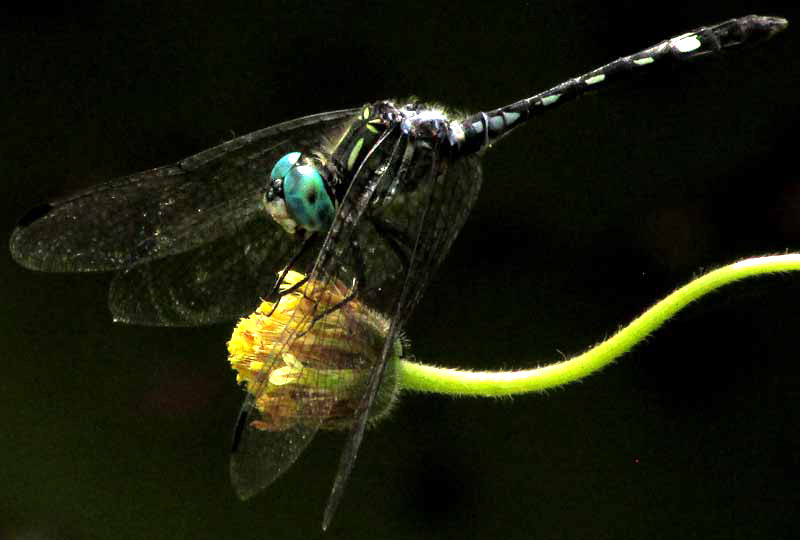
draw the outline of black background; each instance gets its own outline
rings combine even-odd
[[[0,17],[0,195],[3,236],[26,210],[39,202],[112,177],[167,163],[251,130],[302,115],[411,94],[468,111],[497,107],[693,27],[752,12],[787,16],[798,24],[761,47],[590,96],[526,126],[484,156],[485,185],[475,210],[407,329],[419,359],[432,363],[478,369],[525,368],[584,351],[698,273],[744,257],[800,250],[800,180],[797,148],[800,9],[773,2],[605,2],[544,0],[535,2],[369,4],[276,2],[254,5],[171,1],[166,7],[125,1],[110,7],[28,7]],[[739,283],[693,305],[633,352],[585,382],[545,394],[497,401],[406,395],[394,415],[368,434],[329,538],[797,538],[800,439],[797,379],[800,276],[788,275]],[[0,538],[316,538],[343,437],[321,432],[292,470],[248,504],[235,499],[227,474],[228,437],[242,396],[224,359],[231,325],[179,330],[113,325],[105,305],[109,275],[45,275],[22,270],[4,250],[0,256]]]

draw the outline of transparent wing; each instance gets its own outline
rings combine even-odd
[[[353,293],[353,269],[361,257],[360,249],[353,241],[376,187],[356,174],[308,274],[308,283],[303,289],[303,300],[287,310],[282,332],[275,339],[267,355],[252,359],[263,363],[256,380],[248,385],[248,394],[243,403],[235,431],[230,464],[231,480],[240,497],[248,498],[272,483],[294,462],[323,423],[340,418],[350,421],[366,388],[367,376],[353,378],[353,374],[366,374],[379,356],[384,342],[382,335],[367,335],[359,321],[359,304],[355,301],[340,303]],[[283,384],[286,378],[275,375],[294,369],[293,383]],[[277,320],[282,314],[280,308],[268,320]],[[372,152],[386,141],[383,137],[373,147]]]
[[[299,151],[316,146],[331,132],[348,122],[356,110],[350,109],[308,116],[272,126],[237,138],[173,164],[111,181],[65,199],[40,206],[24,217],[12,234],[10,244],[11,253],[20,264],[35,270],[68,272],[122,270],[153,260],[188,251],[201,245],[238,232],[242,224],[261,214],[261,192],[274,162],[290,149]],[[262,234],[278,234],[277,228],[264,228]]]
[[[265,355],[255,353],[251,361],[265,363],[257,379],[248,385],[248,394],[241,409],[234,435],[230,465],[231,482],[242,499],[249,498],[270,484],[290,467],[323,423],[350,422],[364,389],[371,364],[377,357],[383,342],[374,335],[361,335],[357,303],[349,302],[327,313],[352,291],[344,283],[348,277],[337,264],[337,269],[325,279],[317,267],[310,272],[311,278],[298,305],[285,313],[287,319],[285,328]],[[279,309],[266,319],[272,321],[283,316]],[[365,354],[364,348],[372,350],[374,354]]]
[[[371,408],[383,378],[385,366],[391,351],[392,344],[422,296],[431,276],[446,255],[466,220],[477,197],[482,180],[481,164],[477,156],[470,156],[451,162],[433,163],[429,180],[406,198],[398,201],[384,212],[384,216],[395,228],[414,240],[408,268],[401,285],[393,288],[381,287],[382,294],[390,297],[381,299],[381,305],[394,305],[393,315],[379,362],[373,366],[359,403],[353,424],[341,455],[339,465],[323,519],[323,529],[327,529],[338,506],[361,444]]]
[[[112,282],[109,297],[109,306],[115,321],[136,324],[167,326],[192,326],[232,320],[244,314],[253,312],[259,303],[259,298],[269,293],[279,272],[299,247],[300,239],[286,234],[269,216],[261,215],[241,225],[235,233],[219,238],[187,252],[145,263],[117,273]],[[297,265],[302,267],[308,261],[301,260]]]
[[[236,425],[237,434],[247,433],[245,439],[236,446],[230,462],[231,481],[239,497],[243,500],[248,499],[262,490],[285,472],[296,460],[312,439],[319,426],[318,422],[304,423],[283,431],[270,431],[252,428],[250,423],[261,421],[259,415],[251,414],[240,417],[240,422]],[[238,436],[234,434],[234,445]]]
[[[261,372],[260,383],[252,388],[242,408],[231,459],[231,477],[240,494],[247,498],[270,484],[291,465],[319,427],[332,418],[347,415],[352,428],[345,447],[326,512],[324,526],[329,522],[339,501],[357,453],[372,404],[383,375],[384,366],[400,329],[418,301],[430,276],[445,255],[467,216],[478,192],[481,180],[480,165],[476,157],[454,162],[427,162],[429,180],[377,213],[371,204],[379,186],[356,175],[311,270],[306,294],[311,306],[293,311],[291,322],[270,353],[270,360]],[[273,384],[274,373],[288,363],[294,363],[307,384],[295,390],[293,401],[278,408],[279,387]],[[357,317],[360,304],[389,314],[392,320],[377,339],[367,339]],[[332,304],[331,296],[341,298],[355,293],[355,299],[328,313],[325,307]],[[317,375],[321,364],[329,370],[334,366],[343,373],[339,378]],[[410,245],[393,247],[386,233],[387,227],[398,239],[411,239]],[[286,432],[275,433],[263,428],[274,423],[276,418],[289,427]],[[364,266],[366,281],[353,288],[359,264]],[[343,375],[349,369],[365,375],[355,382]],[[328,331],[342,337],[347,346],[336,346]],[[365,353],[352,343],[371,343]],[[309,364],[297,367],[298,358],[311,359]],[[259,402],[272,402],[267,415]],[[312,331],[303,331],[313,320]]]

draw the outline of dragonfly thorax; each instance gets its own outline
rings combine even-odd
[[[376,183],[373,207],[377,208],[391,200],[396,193],[413,191],[430,170],[431,157],[435,153],[444,154],[462,141],[463,131],[458,130],[459,122],[450,122],[443,111],[414,101],[398,108],[390,101],[379,101],[365,106],[356,114],[339,139],[330,149],[319,148],[314,152],[291,152],[281,157],[273,167],[264,197],[264,204],[272,219],[291,235],[299,231],[326,232],[334,221],[336,209],[344,198],[352,182],[358,177],[363,184]]]
[[[404,106],[402,110],[404,117],[400,125],[403,134],[413,139],[419,146],[430,147],[437,143],[444,141],[450,142],[450,123],[446,115],[443,111],[426,107],[420,104],[412,103]]]

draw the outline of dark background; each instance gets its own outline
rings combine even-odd
[[[512,102],[617,57],[699,26],[752,12],[787,16],[796,25],[766,45],[582,99],[521,129],[486,155],[484,188],[473,214],[406,330],[423,361],[479,369],[525,368],[580,353],[704,270],[749,256],[800,251],[800,179],[797,148],[800,9],[773,2],[649,2],[544,0],[535,2],[369,4],[275,2],[256,7],[223,3],[171,2],[166,7],[124,2],[109,8],[33,7],[0,16],[0,231],[7,238],[16,219],[38,202],[114,177],[173,161],[239,134],[302,115],[412,94],[471,112]],[[368,434],[329,538],[796,538],[800,458],[798,342],[800,275],[786,275],[733,285],[692,306],[616,364],[582,383],[546,394],[494,401],[407,395],[393,416]],[[112,325],[106,304],[109,275],[45,275],[24,270],[0,253],[0,538],[316,538],[343,439],[341,434],[321,433],[289,473],[248,504],[236,500],[227,475],[229,436],[242,396],[224,359],[231,325],[179,330]]]

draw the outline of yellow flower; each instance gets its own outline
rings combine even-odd
[[[380,358],[390,323],[386,318],[366,306],[358,298],[348,299],[348,288],[338,281],[324,286],[314,281],[299,285],[306,276],[290,270],[281,286],[282,295],[276,304],[264,301],[253,314],[240,320],[228,344],[229,361],[237,374],[237,382],[245,385],[248,392],[256,396],[255,405],[262,418],[250,422],[257,429],[279,431],[304,422],[320,423],[321,427],[331,429],[348,427],[365,390],[370,371]],[[371,420],[384,415],[392,405],[396,391],[395,362],[403,355],[403,341],[397,338],[371,413]]]

